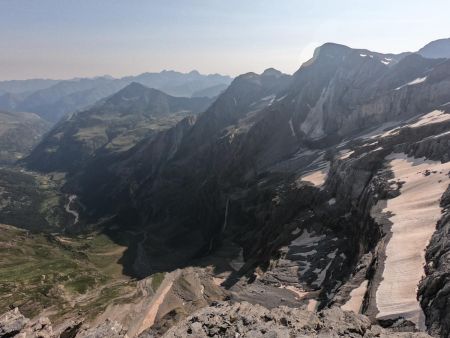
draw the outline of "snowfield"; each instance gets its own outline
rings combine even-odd
[[[368,284],[368,280],[364,280],[360,285],[359,287],[352,290],[350,294],[350,299],[342,306],[341,307],[342,310],[348,311],[352,311],[356,313],[360,313],[362,307],[365,294],[367,290]]]
[[[307,173],[301,177],[301,181],[309,182],[313,184],[314,186],[318,187],[322,186],[325,182],[329,172],[330,166],[329,162],[326,162],[320,169],[312,171]]]
[[[396,88],[395,90],[399,90],[407,86],[411,86],[423,83],[424,82],[427,80],[427,76],[424,76],[426,77],[417,78],[414,80],[401,86]]]
[[[376,318],[383,319],[403,317],[415,323],[418,328],[424,329],[425,325],[423,312],[417,299],[417,286],[424,274],[425,256],[425,250],[435,230],[437,222],[441,217],[440,199],[450,183],[448,173],[450,169],[450,163],[443,163],[426,160],[422,158],[416,159],[400,153],[385,157],[389,162],[389,166],[395,176],[392,182],[404,182],[400,189],[400,195],[394,198],[379,202],[378,206],[386,205],[381,214],[371,214],[378,221],[385,215],[392,223],[391,230],[392,236],[387,244],[385,264],[381,282],[376,293],[376,304],[379,311]]]
[[[420,127],[426,125],[444,122],[450,120],[450,114],[445,113],[445,112],[439,110],[435,110],[423,116],[416,122],[407,126],[414,128]]]

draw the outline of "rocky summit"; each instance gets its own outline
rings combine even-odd
[[[144,75],[85,107],[67,114],[52,127],[35,113],[0,113],[0,160],[5,163],[0,169],[0,313],[0,337],[93,337],[450,337],[450,329],[450,121],[450,61],[447,40],[434,41],[416,52],[388,54],[331,43],[324,44],[291,76],[271,67],[259,74],[252,72],[239,75],[229,83],[216,74],[205,78],[197,72],[164,75],[173,82],[171,86],[156,75]],[[193,80],[189,97],[168,95],[161,87],[185,89],[186,76]],[[27,82],[26,89],[44,91],[57,85],[50,80]],[[0,83],[0,87],[15,90],[17,83]],[[159,90],[141,83],[160,83]],[[99,80],[111,84],[108,77]]]

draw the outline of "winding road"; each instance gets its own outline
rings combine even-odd
[[[65,206],[65,208],[66,212],[74,216],[74,223],[71,225],[74,225],[78,223],[79,219],[79,214],[76,210],[72,209],[71,208],[72,202],[76,200],[77,196],[75,195],[70,195],[67,203]]]

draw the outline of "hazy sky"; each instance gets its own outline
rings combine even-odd
[[[292,74],[301,63],[311,56],[313,49],[320,44],[330,41],[383,52],[415,51],[426,43],[437,38],[450,37],[450,0],[378,0],[374,1],[354,0],[182,0],[0,0],[0,79],[49,78],[65,78],[109,74],[115,76],[129,75],[166,69],[185,71],[196,69],[203,73],[221,73],[235,75],[250,71],[260,72],[266,68],[273,67]]]

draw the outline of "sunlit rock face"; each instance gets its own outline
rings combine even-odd
[[[240,312],[233,304],[250,304],[262,306],[261,313],[282,307],[299,309],[298,316],[317,316],[309,313],[334,308],[338,318],[349,320],[357,318],[370,326],[370,321],[411,333],[418,329],[444,335],[449,318],[445,313],[446,305],[437,301],[440,288],[447,289],[446,263],[442,263],[446,242],[433,235],[443,210],[440,200],[449,183],[450,137],[450,62],[409,55],[383,54],[326,43],[292,77],[271,69],[261,74],[250,73],[239,76],[203,113],[183,119],[116,152],[108,153],[111,147],[126,145],[126,133],[109,143],[102,143],[102,137],[90,139],[89,145],[101,144],[98,157],[70,175],[65,189],[75,191],[93,223],[106,217],[118,223],[107,229],[113,233],[130,233],[134,236],[123,258],[127,275],[143,278],[161,272],[184,270],[194,265],[206,269],[214,285],[224,291],[232,305],[210,310],[223,319],[223,310]],[[156,296],[151,299],[144,325],[136,324],[133,333],[159,327],[161,335],[181,315],[163,301],[175,297],[182,287],[173,291],[169,274]],[[120,117],[135,101],[140,87],[131,87],[110,103]],[[184,323],[195,333],[203,321]],[[147,107],[144,102],[137,106],[139,117]],[[445,239],[448,235],[444,227],[439,234]],[[194,287],[195,296],[206,290]],[[62,135],[52,132],[53,141]],[[246,313],[252,306],[241,305]],[[158,309],[169,309],[163,316]],[[343,310],[355,312],[348,316]]]

